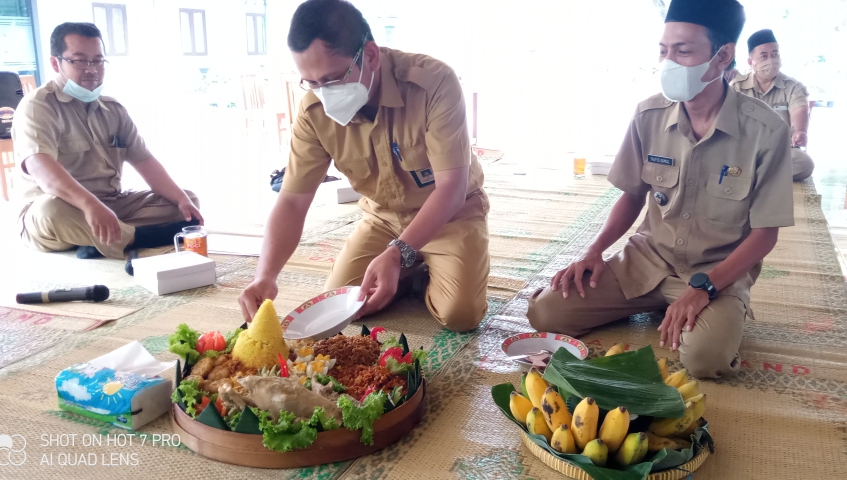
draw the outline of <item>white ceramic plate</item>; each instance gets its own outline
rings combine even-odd
[[[576,357],[584,361],[588,354],[588,349],[584,343],[569,336],[560,334],[541,332],[534,332],[516,335],[508,338],[502,343],[502,349],[506,356],[513,356],[536,353],[543,349],[554,353],[560,348],[565,348]],[[533,365],[530,360],[524,358],[520,359],[516,359],[515,362],[527,365]]]
[[[328,291],[321,294],[304,303],[291,312],[282,322],[284,338],[293,340],[306,339],[318,340],[330,337],[339,333],[353,321],[356,314],[363,305],[365,301],[358,301],[360,286],[348,286]]]

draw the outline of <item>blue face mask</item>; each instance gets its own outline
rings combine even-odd
[[[92,91],[81,86],[69,78],[66,77],[66,81],[63,92],[85,103],[89,103],[98,99],[103,88],[103,83]]]

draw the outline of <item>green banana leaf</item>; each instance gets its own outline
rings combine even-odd
[[[546,381],[557,386],[563,397],[569,394],[580,398],[593,397],[601,409],[608,410],[624,405],[632,414],[670,418],[678,418],[684,415],[685,406],[679,391],[675,388],[664,384],[652,348],[648,346],[636,351],[582,361],[562,347],[553,356],[543,376]]]
[[[596,466],[588,457],[580,454],[563,454],[551,448],[544,436],[530,434],[523,425],[514,418],[510,411],[509,402],[511,392],[515,390],[514,386],[508,383],[492,386],[492,396],[495,403],[507,417],[522,429],[536,445],[540,446],[553,455],[574,465],[583,470],[597,480],[645,480],[651,471],[652,462],[644,462],[626,467],[622,470],[618,470]]]
[[[689,461],[700,453],[701,445],[705,445],[713,452],[713,442],[708,430],[708,423],[706,422],[702,427],[698,427],[695,432],[691,437],[692,447],[678,451],[666,448],[659,452],[650,460],[653,464],[651,472],[656,472],[680,466]]]

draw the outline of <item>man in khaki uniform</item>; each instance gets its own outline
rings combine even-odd
[[[95,25],[87,23],[65,23],[56,27],[51,37],[51,62],[57,77],[29,94],[21,101],[13,122],[12,136],[22,184],[21,192],[24,205],[18,219],[21,238],[27,246],[45,252],[67,250],[78,246],[77,256],[81,258],[105,257],[120,259],[125,257],[124,250],[168,245],[183,226],[202,223],[195,195],[179,188],[149,151],[124,107],[113,98],[100,96],[106,63],[103,53],[101,34]],[[151,187],[152,191],[121,191],[121,174],[124,161],[129,162]],[[131,264],[127,263],[127,272],[131,274]]]
[[[794,181],[801,181],[811,176],[815,167],[811,157],[802,148],[807,147],[809,118],[809,95],[805,86],[795,79],[780,72],[781,63],[778,44],[771,29],[756,31],[748,40],[749,55],[748,62],[752,69],[750,73],[737,76],[730,85],[736,91],[763,101],[771,107],[788,124],[791,137],[791,152],[792,172]]]
[[[255,278],[238,299],[245,319],[249,321],[262,301],[277,295],[276,278],[298,244],[307,210],[332,161],[363,197],[359,203],[365,215],[337,258],[325,285],[326,289],[362,284],[362,296],[369,295],[360,317],[384,308],[397,293],[399,278],[408,273],[419,255],[430,268],[426,304],[432,315],[445,327],[458,332],[476,328],[487,310],[486,292],[489,269],[487,218],[489,203],[482,188],[483,174],[477,159],[471,154],[463,95],[458,78],[449,66],[431,57],[377,47],[363,15],[348,2],[339,0],[307,0],[294,12],[288,42],[306,89],[311,91],[302,101],[293,131],[291,154],[278,201],[270,216]]]
[[[719,377],[739,370],[738,351],[750,299],[750,289],[760,272],[762,259],[776,244],[779,227],[793,225],[793,207],[787,126],[765,103],[730,90],[721,75],[735,56],[734,47],[744,23],[743,7],[734,0],[674,0],[670,5],[660,46],[663,95],[656,95],[639,104],[608,178],[611,183],[623,191],[598,237],[580,259],[556,274],[549,287],[532,295],[527,315],[533,328],[576,336],[586,334],[590,329],[634,314],[668,308],[659,329],[659,345],[679,350],[681,361],[695,377]],[[647,200],[647,217],[621,250],[605,261],[601,254],[629,230]]]

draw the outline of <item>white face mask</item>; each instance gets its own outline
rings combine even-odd
[[[773,80],[777,75],[781,66],[781,60],[777,58],[775,59],[770,59],[757,63],[754,67],[754,71],[756,76],[765,81]]]
[[[67,94],[85,103],[89,103],[98,99],[103,88],[104,83],[97,87],[93,91],[85,88],[75,82],[68,77],[60,69],[60,72],[66,81],[62,91]]]
[[[691,100],[704,90],[706,86],[722,77],[722,74],[707,82],[701,80],[702,76],[708,71],[711,62],[717,55],[720,50],[710,60],[702,64],[690,67],[680,65],[668,59],[663,60],[660,65],[662,94],[669,100],[679,102],[686,102]]]
[[[359,110],[367,104],[369,97],[370,88],[372,87],[374,78],[374,72],[372,71],[370,86],[366,88],[361,82],[364,69],[360,69],[360,76],[358,82],[352,82],[341,85],[324,86],[313,90],[315,94],[321,102],[325,111],[326,115],[342,126],[346,126],[352,119]]]

